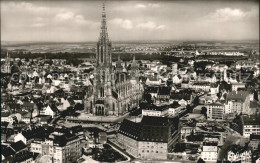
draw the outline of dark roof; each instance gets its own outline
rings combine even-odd
[[[152,87],[147,87],[146,90],[147,93],[158,93],[158,88],[160,87],[154,87],[150,86]]]
[[[203,142],[203,146],[218,146],[218,142]]]
[[[21,141],[16,142],[11,144],[10,147],[16,152],[17,152],[26,148],[27,146],[22,142],[24,141],[19,140]]]
[[[50,115],[37,115],[36,117],[40,119],[41,122],[47,122],[53,117]]]
[[[237,91],[233,91],[229,93],[228,92],[227,97],[228,102],[230,100],[241,101],[245,101],[246,97],[250,94],[246,91],[239,91],[235,92]]]
[[[79,137],[75,135],[75,132],[79,132],[75,129],[79,129],[77,126],[76,128],[72,130],[73,129],[63,128],[55,128],[55,131],[60,133],[64,133],[61,135],[54,135],[54,137],[53,142],[61,147],[65,146],[68,142],[78,138]]]
[[[171,87],[159,87],[158,94],[159,95],[170,95]]]
[[[20,109],[20,104],[12,103],[5,105],[11,108],[9,109],[13,109],[11,110],[15,109],[18,110],[16,109]]]
[[[6,117],[10,116],[10,112],[3,112],[2,110],[1,115],[1,117]]]
[[[246,146],[243,147],[239,145],[234,145],[230,146],[230,147],[228,151],[232,151],[234,153],[242,153],[249,150],[250,149]]]
[[[256,135],[252,134],[250,136],[250,140],[258,140],[259,142],[260,138],[260,135]]]
[[[27,160],[31,158],[33,158],[33,153],[26,150],[27,151],[23,151],[15,155],[14,160],[12,161],[17,162],[22,162]]]
[[[159,79],[155,77],[151,76],[150,76],[146,78],[150,80],[148,81],[159,81]]]
[[[22,131],[22,135],[27,139],[31,139],[43,136],[45,135],[45,129],[43,127],[39,126],[40,127],[33,127],[30,129]]]
[[[159,126],[166,126],[168,123],[168,118],[163,117],[149,116],[144,116],[142,119],[141,123],[144,125]]]
[[[104,100],[99,100],[101,99],[97,100],[96,100],[95,104],[104,104]]]
[[[260,125],[260,114],[257,115],[243,116],[244,125]]]
[[[36,105],[33,103],[26,102],[28,103],[25,103],[21,106],[24,107],[30,107],[32,108]]]
[[[223,104],[216,102],[212,103],[206,105],[213,106],[225,106]]]
[[[141,124],[140,123],[136,123],[126,119],[124,119],[124,120],[121,124],[120,128],[119,128],[118,132],[128,136],[136,140],[140,137],[141,128]]]
[[[187,100],[191,100],[191,94],[182,92],[172,92],[170,96],[171,99],[176,100],[181,100],[182,99]]]
[[[81,125],[77,125],[79,126],[74,126],[69,129],[74,133],[83,132],[84,131]]]
[[[15,151],[10,147],[5,147],[7,148],[2,148],[1,150],[1,154],[6,158],[15,154]],[[2,147],[2,146],[1,145],[1,147]]]
[[[250,108],[260,108],[260,103],[256,101],[250,101]]]
[[[140,123],[136,123],[126,119],[122,122],[118,132],[132,138],[136,140],[145,141],[164,142],[168,142],[169,140],[169,135],[173,134],[175,132],[176,135],[178,128],[178,122],[179,122],[176,118],[160,117],[144,116]]]

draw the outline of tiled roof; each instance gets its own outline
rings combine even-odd
[[[15,155],[14,160],[12,161],[17,162],[23,162],[31,158],[33,158],[33,153],[29,151],[25,150],[27,151],[23,151]]]
[[[235,92],[237,91],[233,91],[229,93],[228,92],[227,97],[228,102],[230,100],[241,101],[245,101],[246,97],[250,94],[246,91],[239,91]]]
[[[15,154],[15,151],[10,147],[5,147],[7,148],[2,148],[1,150],[1,154],[6,158]]]
[[[26,148],[27,146],[23,143],[24,142],[20,140],[20,141],[12,143],[10,146],[15,152],[21,151],[22,150]]]
[[[168,142],[170,133],[169,132],[173,133],[177,131],[178,129],[178,120],[175,118],[160,117],[144,116],[139,124],[126,119],[122,122],[118,132],[132,138],[133,139],[141,141],[145,141],[164,142]],[[171,126],[175,126],[176,127],[171,127]],[[172,132],[171,130],[170,128],[172,128]]]
[[[244,147],[243,147],[239,145],[232,145],[229,149],[228,151],[231,151],[236,154],[237,153],[241,154],[242,153],[249,150],[246,146]]]

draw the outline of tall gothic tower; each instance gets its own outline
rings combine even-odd
[[[122,67],[120,59],[116,65],[116,68],[112,66],[112,62],[111,43],[108,37],[106,20],[105,5],[103,4],[101,27],[100,35],[99,39],[97,43],[95,75],[93,85],[93,91],[86,95],[84,100],[84,104],[86,112],[92,114],[96,116],[105,116],[109,115],[118,116],[122,115],[129,111],[133,108],[138,106],[138,100],[140,100],[142,95],[142,90],[139,83],[138,84],[138,79],[135,78],[138,67],[134,57],[132,68],[130,72],[123,72],[123,67]],[[132,72],[133,78],[129,77],[130,74],[130,77]]]
[[[96,60],[96,64],[95,79],[93,92],[94,96],[94,100],[93,100],[95,108],[93,111],[96,115],[106,115],[109,109],[108,99],[111,95],[112,87],[111,76],[112,72],[111,43],[108,37],[106,19],[105,6],[103,2],[102,20],[101,23],[101,28],[100,35],[99,39],[97,43]]]
[[[5,61],[4,69],[5,73],[11,73],[11,71],[10,58],[7,50],[7,53]]]

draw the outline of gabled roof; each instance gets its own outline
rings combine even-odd
[[[246,97],[250,94],[246,91],[239,91],[235,92],[237,91],[233,91],[227,94],[227,101],[231,100],[240,101],[245,101]]]
[[[7,147],[5,148],[1,148],[1,154],[6,158],[15,154],[15,152],[11,147]],[[2,147],[2,146],[1,145],[1,147]]]
[[[24,143],[24,142],[20,140],[20,141],[12,143],[10,146],[15,152],[21,151],[22,150],[26,148],[27,147]]]
[[[29,139],[31,139],[43,136],[45,135],[45,129],[43,127],[39,126],[40,127],[34,127],[28,130],[25,130],[20,133],[28,140]]]
[[[33,153],[29,151],[25,150],[27,151],[23,151],[15,155],[14,160],[12,161],[17,162],[23,162],[31,158],[33,158]]]

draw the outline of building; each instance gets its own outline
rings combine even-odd
[[[220,103],[210,103],[212,104],[208,104],[206,105],[207,111],[207,119],[210,120],[223,120],[224,110],[224,105]]]
[[[218,143],[216,142],[203,142],[202,150],[201,155],[201,157],[204,161],[209,162],[217,162],[218,154]]]
[[[119,145],[129,153],[134,156],[138,158],[145,159],[167,159],[167,154],[173,147],[175,143],[179,137],[179,119],[177,118],[158,117],[144,116],[140,122],[136,123],[126,119],[123,121],[118,131],[118,135],[117,136]]]
[[[112,64],[112,55],[111,50],[112,44],[108,37],[106,18],[105,7],[103,4],[102,20],[101,25],[101,30],[99,40],[97,44],[96,59],[96,66],[92,92],[86,96],[84,101],[85,107],[86,112],[98,116],[115,115],[117,116],[122,115],[138,105],[138,101],[139,101],[142,95],[142,91],[141,86],[137,77],[138,75],[138,66],[134,58],[131,66],[131,70],[124,73],[121,60],[119,58],[115,68]]]
[[[165,116],[168,114],[168,107],[166,106],[160,106],[152,105],[148,105],[146,108],[142,109],[142,116],[156,116],[160,117]]]
[[[55,105],[47,105],[47,106],[43,108],[40,112],[40,115],[48,115],[52,117],[53,118],[59,111]]]
[[[233,162],[239,162],[239,161],[243,163],[251,163],[251,152],[250,148],[246,147],[248,146],[243,147],[238,145],[232,145],[229,149],[227,153],[227,160]]]
[[[38,153],[42,155],[47,155],[51,157],[54,163],[72,162],[77,160],[78,159],[82,156],[82,147],[84,147],[84,144],[79,136],[78,137],[75,133],[68,129],[62,129],[58,128],[46,138],[44,139],[40,139],[34,140],[31,144],[31,152],[36,153]]]
[[[174,75],[178,74],[178,64],[177,63],[173,63],[172,66],[172,74]]]
[[[22,141],[23,143],[28,144],[29,144],[36,138],[44,136],[45,134],[46,133],[44,128],[40,126],[39,127],[35,126],[37,127],[31,127],[30,129],[26,129],[20,132],[16,135],[15,134],[14,141],[15,142]]]
[[[249,146],[252,147],[253,150],[255,150],[259,149],[260,143],[260,135],[252,135],[254,134],[250,135],[250,139]]]
[[[260,135],[260,116],[259,114],[257,115],[245,116],[239,115],[241,116],[236,116],[236,117],[231,124],[231,128],[245,137],[248,138],[251,136],[249,135]]]
[[[227,94],[225,110],[225,113],[231,113],[240,114],[240,113],[244,114],[248,114],[250,110],[250,97],[248,92],[246,91],[232,91]]]
[[[238,91],[238,88],[245,88],[245,83],[232,83],[232,91]]]
[[[260,115],[258,114],[259,115],[243,116],[242,115],[243,125],[243,135],[244,137],[248,137],[249,139],[250,135],[260,135]]]
[[[10,57],[8,53],[8,50],[7,52],[4,64],[1,64],[1,73],[11,73],[11,62]]]
[[[159,102],[163,101],[166,102],[164,101],[169,101],[170,97],[171,88],[169,87],[159,87],[157,98],[157,101],[161,101]]]
[[[102,144],[106,144],[107,142],[107,133],[105,132],[99,132],[98,135],[98,143]]]
[[[193,83],[191,87],[193,88],[191,89],[194,89],[196,91],[202,91],[209,92],[211,87],[210,88],[210,83],[208,82],[195,82],[197,83]]]

